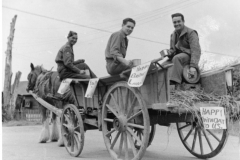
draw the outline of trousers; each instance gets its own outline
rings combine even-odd
[[[124,71],[128,69],[130,69],[130,67],[123,64],[117,61],[109,59],[106,59],[107,64],[106,65],[107,72],[111,75],[117,75]]]
[[[69,68],[65,68],[63,69],[59,72],[59,76],[61,81],[64,79],[69,78],[84,79],[90,78],[87,75],[76,73],[68,69]],[[86,63],[81,63],[74,65],[81,70],[83,70],[88,69],[90,73],[90,77],[92,78],[96,78],[97,77]]]
[[[182,83],[183,71],[184,66],[189,64],[190,62],[190,56],[188,54],[184,53],[180,53],[176,55],[175,55],[172,60],[173,64],[174,64],[173,67],[170,68],[170,80],[173,81],[174,81],[180,84]]]

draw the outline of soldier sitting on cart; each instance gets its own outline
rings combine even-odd
[[[172,19],[175,30],[171,35],[170,48],[169,52],[171,58],[174,65],[170,76],[170,83],[173,85],[179,86],[182,82],[183,69],[185,65],[189,65],[190,66],[189,70],[191,74],[194,74],[194,72],[197,72],[199,60],[200,58],[201,52],[198,35],[197,31],[194,30],[189,28],[184,25],[184,17],[181,13],[177,13],[172,15]]]
[[[68,42],[63,46],[62,46],[57,55],[55,61],[56,62],[58,66],[57,71],[61,80],[68,78],[74,78],[83,79],[92,78],[96,78],[96,76],[91,70],[88,65],[84,63],[86,61],[82,59],[75,61],[74,60],[73,45],[75,45],[77,41],[78,37],[76,32],[70,31],[67,38],[68,38]],[[90,76],[85,74],[85,69],[89,70],[90,74]]]
[[[123,20],[122,28],[121,30],[116,32],[111,35],[108,41],[107,46],[105,51],[106,63],[107,72],[111,75],[115,75],[119,74],[123,71],[129,69],[133,67],[133,62],[130,60],[126,60],[125,58],[128,45],[128,41],[127,36],[131,34],[134,28],[136,23],[133,19],[129,18],[127,18]]]

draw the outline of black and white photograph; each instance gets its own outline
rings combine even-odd
[[[240,0],[84,0],[2,0],[1,17],[2,23],[1,36],[2,34],[1,78],[2,96],[1,119],[1,160],[72,160],[76,159],[85,160],[195,160],[199,159],[224,160],[240,160]]]

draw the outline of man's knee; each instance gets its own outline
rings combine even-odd
[[[77,68],[81,70],[88,69],[89,68],[87,64],[85,63],[80,63],[76,65]]]
[[[179,55],[175,55],[172,60],[173,63],[178,62],[182,59],[181,58]]]
[[[182,63],[182,64],[187,62],[190,61],[190,56],[188,54],[184,53],[180,53],[180,54],[175,55],[172,60],[173,63],[178,63],[178,62]]]

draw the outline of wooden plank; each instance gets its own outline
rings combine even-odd
[[[147,108],[155,110],[168,111],[174,113],[185,113],[189,112],[185,109],[176,105],[170,106],[167,105],[167,103],[154,103],[150,105],[147,105]],[[196,108],[200,110],[200,107],[219,107],[220,106],[220,102],[216,101],[211,101],[207,102],[203,102],[195,103],[194,106],[195,104],[194,108],[196,109]]]
[[[151,77],[152,76],[148,75],[147,76],[142,87],[141,88],[141,93],[145,102],[149,105],[153,104],[154,103],[163,103],[167,102],[167,94],[168,94],[166,90],[168,88],[165,86],[166,84],[167,77],[166,79],[165,76],[164,70],[159,70],[157,74],[157,72],[153,73],[153,77],[156,76],[157,81],[151,81]],[[154,97],[157,96],[159,97]],[[153,83],[155,84],[152,84]],[[153,95],[154,94],[156,95]]]
[[[158,117],[158,124],[160,124],[160,125],[165,123],[169,123],[184,122],[191,122],[192,120],[192,115],[190,114],[176,114],[178,113],[174,114],[160,115]]]
[[[89,119],[85,118],[84,121],[84,123],[97,127],[98,127],[98,125],[96,119]]]
[[[103,83],[106,85],[108,85],[119,81],[123,81],[124,80],[125,82],[125,78],[123,76],[121,79],[120,75],[116,75],[114,76],[108,76],[100,78],[99,81]],[[98,85],[102,86],[102,84],[101,83]]]
[[[234,69],[233,67],[223,67],[225,68],[220,68],[207,71],[205,71],[201,73],[201,77],[207,77],[211,75],[214,75],[220,73],[224,71],[226,72],[226,71]]]
[[[148,105],[148,108],[151,108],[155,110],[160,110],[169,111],[167,107],[166,103],[155,103],[151,105]]]
[[[71,78],[73,83],[85,82],[89,82],[90,79],[73,79]]]
[[[169,75],[169,71],[167,68],[165,71],[165,79],[166,93],[166,101],[167,103],[170,99],[170,82]]]
[[[149,75],[150,79],[150,95],[152,99],[153,104],[155,102],[153,90],[154,90],[154,86],[153,82],[154,84],[153,79],[153,74],[151,74]]]
[[[226,81],[225,71],[220,71],[222,72],[213,72],[215,73],[207,76],[201,77],[201,81],[200,81],[203,88],[204,88],[204,92],[208,93],[212,93],[217,94],[221,96],[221,95],[225,95],[227,94]]]
[[[76,93],[76,97],[75,98],[77,99],[80,106],[84,106],[85,102],[84,104],[84,95],[85,97],[84,92],[84,88],[82,87],[85,87],[81,84],[77,83],[75,84],[73,84],[72,87],[74,87]]]
[[[54,106],[53,106],[42,99],[35,94],[31,91],[30,90],[30,94],[32,94],[35,99],[42,105],[46,108],[53,112],[60,117],[62,113],[62,110],[59,109]]]
[[[153,94],[154,98],[152,99],[154,99],[154,103],[157,103],[159,99],[158,96],[158,79],[157,74],[153,74]]]

